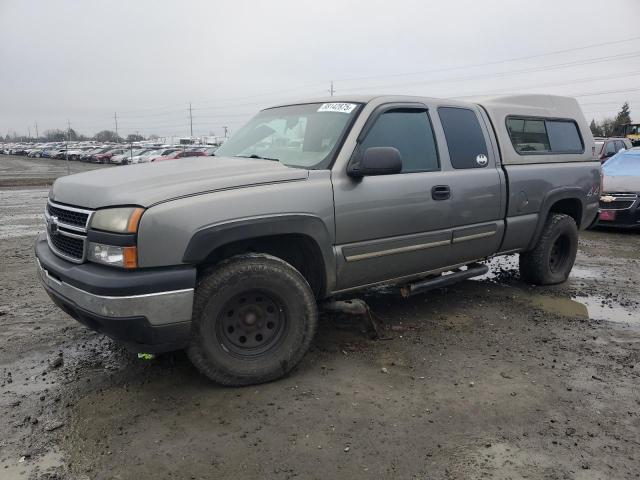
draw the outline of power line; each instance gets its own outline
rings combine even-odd
[[[516,93],[525,90],[536,89],[541,87],[556,86],[564,86],[574,84],[613,78],[622,78],[640,75],[640,71],[629,72],[617,74],[583,78],[569,81],[541,83],[529,86],[525,86],[513,87],[487,92],[468,94],[460,96],[455,96],[458,98],[462,98],[485,95]]]
[[[603,46],[623,43],[640,40],[640,36],[625,39],[600,43],[560,50],[519,57],[515,57],[501,60],[472,64],[461,65],[420,71],[391,74],[359,77],[354,77],[338,79],[337,81],[343,81],[362,80],[388,78],[403,76],[407,76],[420,75],[430,73],[434,73],[487,66],[495,65],[555,55],[593,48]]]
[[[569,95],[573,97],[595,96],[614,93],[622,93],[640,91],[640,88],[632,88],[628,89],[624,89],[616,90],[605,91],[595,92],[577,94]]]
[[[390,88],[402,86],[407,86],[422,85],[438,83],[445,83],[479,79],[501,77],[526,73],[533,73],[543,71],[566,68],[574,66],[588,65],[593,64],[631,58],[640,56],[640,51],[629,53],[583,60],[536,67],[531,67],[517,70],[493,73],[476,74],[476,75],[457,77],[451,77],[443,79],[431,80],[424,80],[395,84],[391,84],[372,86],[367,86],[366,89],[375,89]],[[363,90],[362,86],[343,89],[348,91],[359,90]]]

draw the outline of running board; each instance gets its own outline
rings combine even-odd
[[[486,274],[489,270],[488,266],[483,264],[476,263],[468,265],[466,270],[459,269],[446,275],[442,274],[436,277],[405,285],[400,288],[401,295],[406,298],[415,294],[437,288],[448,286],[463,280],[479,276]]]

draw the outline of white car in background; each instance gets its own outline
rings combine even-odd
[[[134,164],[141,163],[145,163],[149,162],[149,157],[156,154],[159,151],[155,149],[150,149],[132,157],[131,159],[131,163]]]
[[[144,152],[144,149],[127,149],[122,153],[114,156],[110,158],[110,163],[117,164],[125,164],[132,163],[131,159],[135,156],[139,155]]]
[[[181,148],[175,147],[169,147],[171,148],[167,148],[156,150],[155,153],[145,158],[147,162],[151,162],[155,160],[155,159],[159,157],[168,155],[175,152],[179,150],[181,150]]]

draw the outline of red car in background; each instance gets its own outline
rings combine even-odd
[[[115,148],[105,152],[93,155],[90,158],[92,162],[97,163],[109,163],[111,158],[115,155],[119,155],[125,153],[129,149],[119,148]]]
[[[188,157],[193,157],[206,156],[206,152],[202,151],[177,151],[168,155],[155,158],[156,159],[150,160],[153,162],[163,161],[167,160],[171,160]]]

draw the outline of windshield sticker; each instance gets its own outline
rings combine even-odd
[[[345,113],[349,114],[356,108],[357,104],[347,103],[324,103],[318,110],[318,112],[334,112]]]

